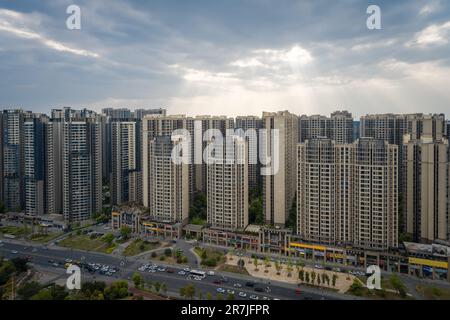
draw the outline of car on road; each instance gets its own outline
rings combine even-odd
[[[213,276],[215,275],[215,272],[213,271],[208,271],[208,275]]]
[[[296,295],[297,294],[301,294],[302,293],[300,289],[298,288],[296,289],[295,290]]]
[[[239,288],[243,287],[242,286],[240,283],[236,283],[235,282],[234,287]]]
[[[225,293],[225,289],[221,288],[217,288],[217,290],[216,291],[220,293]]]
[[[176,272],[172,269],[170,268],[165,271],[168,273],[172,273]]]
[[[255,283],[250,281],[247,281],[245,285],[248,287],[254,287]]]
[[[247,294],[244,292],[239,292],[238,296],[241,297],[245,298],[246,296],[247,298]]]
[[[222,284],[222,281],[218,279],[216,279],[212,282],[215,284]]]
[[[17,250],[13,250],[12,249],[11,254],[18,254],[18,251]]]
[[[251,294],[250,299],[254,300],[258,300],[259,298],[259,297],[255,295],[252,295]]]
[[[316,264],[314,267],[314,268],[319,269],[323,269],[323,266]]]
[[[227,293],[233,295],[235,294],[235,291],[230,289],[229,290],[228,288]]]
[[[269,298],[265,296],[264,297],[263,295],[262,300],[269,300]]]
[[[59,267],[59,264],[56,262],[55,262],[51,265],[54,267]]]
[[[167,269],[160,267],[162,268],[157,268],[157,271],[161,272],[165,272],[166,270]]]
[[[65,261],[67,263],[72,263],[72,259],[67,258]]]
[[[183,271],[188,272],[190,272],[190,268],[188,267],[187,267],[183,269]]]
[[[259,292],[264,292],[264,289],[260,287],[256,287],[255,286],[254,291]]]
[[[182,270],[177,273],[180,275],[186,275],[186,272]]]
[[[271,291],[270,287],[267,286],[264,290],[266,293],[270,293]]]

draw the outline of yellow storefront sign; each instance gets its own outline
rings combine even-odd
[[[306,249],[312,249],[314,250],[325,251],[326,247],[323,246],[313,245],[304,244],[291,242],[289,245],[291,246],[289,247],[294,247]]]
[[[421,265],[424,266],[435,267],[444,269],[448,269],[448,262],[442,261],[435,261],[426,259],[414,258],[410,257],[409,260],[409,264]]]

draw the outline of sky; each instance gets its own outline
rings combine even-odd
[[[50,109],[65,107],[99,109],[108,107],[149,108],[167,108],[169,114],[254,115],[261,115],[262,111],[288,110],[297,114],[328,114],[335,110],[349,110],[356,117],[369,113],[450,113],[450,0],[387,0],[383,1],[345,0],[340,1],[320,0],[176,0],[78,0],[14,1],[0,0],[0,109],[17,108],[48,113]],[[67,6],[77,4],[81,10],[81,30],[69,30],[66,26]],[[378,5],[381,10],[381,30],[369,30],[365,22],[369,16],[366,11],[369,5]]]

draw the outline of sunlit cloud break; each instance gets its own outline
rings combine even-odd
[[[16,26],[17,22],[22,22],[27,18],[22,14],[4,9],[0,9],[0,31],[7,32],[16,36],[23,39],[35,40],[47,47],[54,50],[61,52],[65,52],[76,55],[95,58],[99,58],[101,56],[99,54],[87,50],[74,48],[68,46],[62,43],[46,37],[36,32],[29,30],[25,28]],[[12,18],[13,22],[7,21],[8,18]]]

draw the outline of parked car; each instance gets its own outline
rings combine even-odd
[[[217,288],[217,290],[216,291],[220,293],[225,293],[225,290],[222,288]]]

